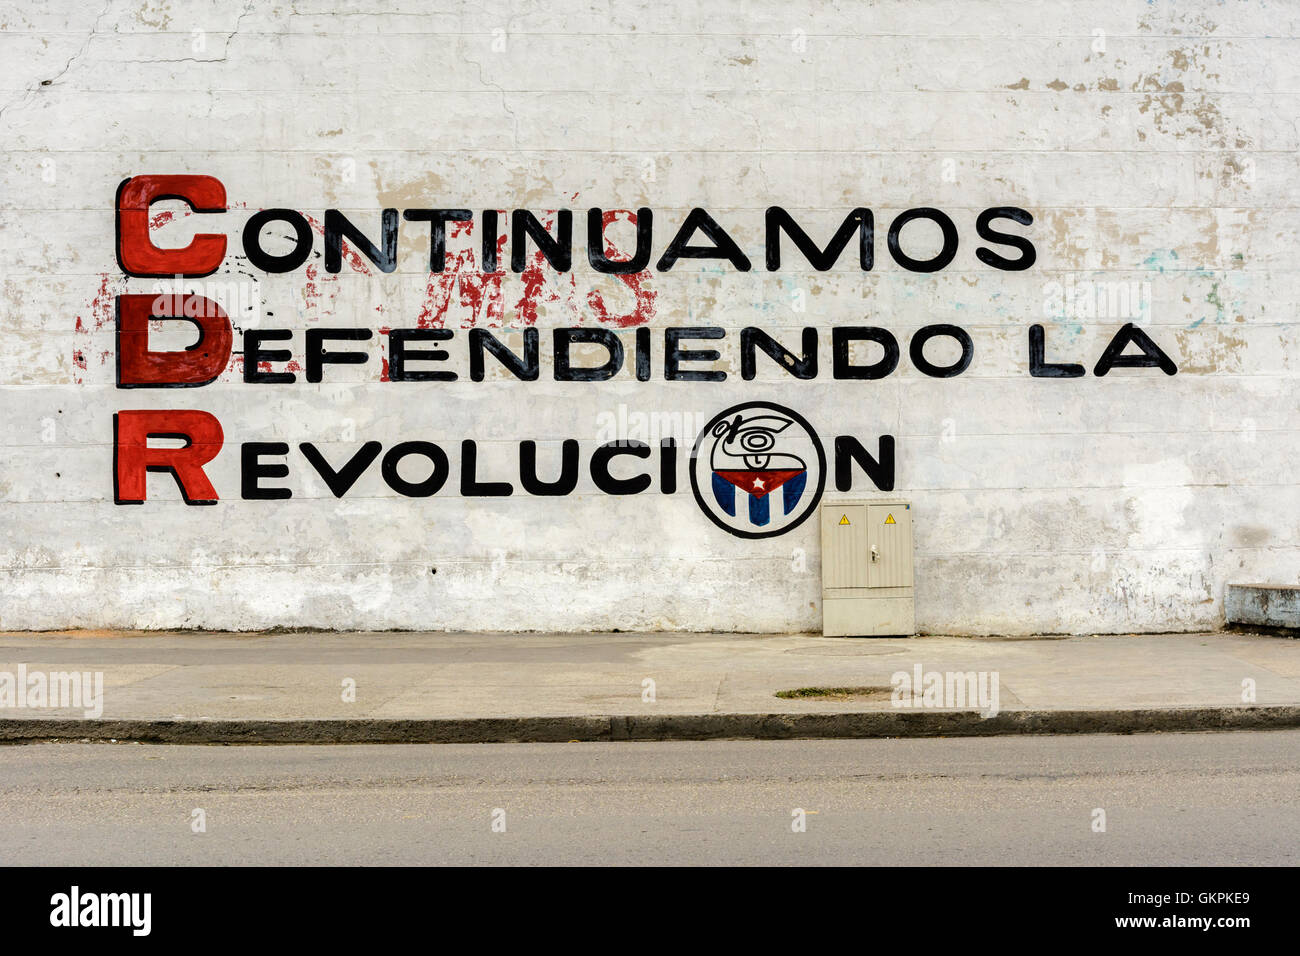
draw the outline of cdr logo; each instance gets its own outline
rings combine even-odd
[[[731,407],[713,418],[699,434],[691,454],[690,473],[693,493],[700,508],[717,526],[741,538],[775,537],[796,527],[815,510],[825,488],[827,458],[819,437],[806,420],[790,409],[769,402],[751,402]]]

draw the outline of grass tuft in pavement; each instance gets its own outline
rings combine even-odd
[[[775,693],[776,697],[786,699],[821,698],[828,699],[869,698],[887,696],[891,693],[891,688],[882,686],[861,686],[857,687],[807,687],[789,690],[783,690]]]

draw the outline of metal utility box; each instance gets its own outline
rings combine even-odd
[[[865,636],[910,635],[914,633],[914,604],[912,514],[909,502],[899,500],[822,502],[821,508],[823,636]]]

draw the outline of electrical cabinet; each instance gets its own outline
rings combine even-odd
[[[914,633],[914,599],[912,513],[910,502],[898,500],[822,502],[821,508],[823,635],[828,636],[867,636],[910,635]]]

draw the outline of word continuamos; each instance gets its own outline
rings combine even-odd
[[[466,208],[383,208],[377,228],[364,229],[338,209],[325,209],[322,233],[326,273],[342,271],[344,242],[385,274],[397,270],[399,229],[403,221],[429,227],[428,270],[437,274],[446,266],[448,226],[476,221],[484,273],[498,272],[503,243],[510,238],[509,269],[519,274],[529,267],[533,247],[553,271],[566,272],[573,268],[574,211],[560,208],[539,215],[527,209],[473,211]],[[118,188],[116,211],[117,260],[124,274],[137,277],[201,277],[215,273],[226,259],[228,236],[220,233],[200,233],[185,247],[167,250],[154,245],[150,237],[150,208],[156,201],[181,200],[196,213],[213,215],[227,213],[226,189],[219,179],[204,175],[142,175],[124,180]],[[645,271],[669,272],[681,259],[714,260],[744,272],[754,264],[727,230],[705,208],[691,208],[661,248],[653,209],[643,207],[635,211],[592,208],[586,212],[586,259],[595,272],[622,276]],[[874,212],[864,206],[850,209],[825,247],[820,247],[785,208],[770,205],[764,213],[764,265],[769,272],[782,268],[782,238],[788,239],[814,270],[829,271],[853,242],[859,269],[869,271],[875,267],[876,227]],[[904,270],[921,273],[938,272],[954,262],[960,243],[959,228],[950,215],[935,207],[914,207],[893,217],[885,233],[888,255]],[[303,266],[314,251],[315,238],[311,222],[302,212],[285,207],[256,210],[243,225],[240,241],[251,266],[267,274],[291,272]],[[1002,223],[1031,226],[1033,215],[1018,206],[996,206],[983,209],[975,218],[974,229],[982,243],[975,253],[980,262],[993,269],[1012,271],[1028,270],[1036,260],[1036,250],[1028,237],[1002,229]],[[923,259],[903,249],[903,228],[919,220],[939,227],[941,248]],[[617,258],[605,232],[620,219],[635,227],[635,252]],[[290,242],[288,251],[269,251],[264,242],[267,231]]]

